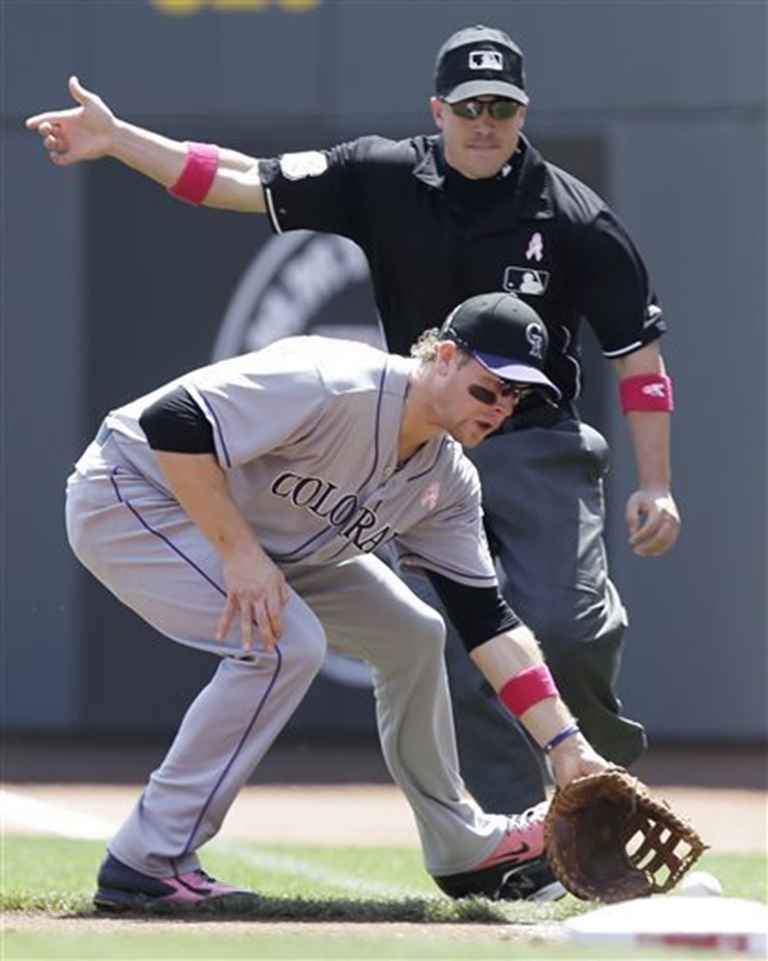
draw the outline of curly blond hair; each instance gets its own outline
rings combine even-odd
[[[410,347],[410,356],[418,360],[422,363],[430,363],[435,359],[438,347],[441,342],[440,337],[440,329],[435,327],[426,330],[421,334],[416,342]],[[459,363],[462,365],[471,359],[471,355],[459,345],[457,345],[460,358]]]

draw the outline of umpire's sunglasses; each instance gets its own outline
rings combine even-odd
[[[454,114],[463,119],[474,120],[479,119],[486,110],[492,119],[498,121],[510,119],[517,114],[520,104],[513,100],[501,98],[490,100],[469,99],[448,104]]]

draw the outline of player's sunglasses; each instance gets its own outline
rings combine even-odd
[[[448,104],[454,114],[463,119],[474,120],[479,119],[486,110],[492,119],[498,121],[510,119],[516,115],[520,106],[518,102],[502,98],[483,101],[475,99],[468,99]]]
[[[499,402],[499,398],[507,398],[511,397],[516,403],[532,392],[533,388],[528,386],[505,381],[497,390],[492,390],[478,384],[470,384],[467,388],[468,393],[476,400],[488,406],[497,406]]]

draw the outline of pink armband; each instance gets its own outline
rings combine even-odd
[[[217,145],[188,142],[186,158],[184,167],[177,181],[168,188],[168,192],[179,199],[197,205],[201,204],[209,192],[219,165],[219,149]]]
[[[499,698],[514,716],[519,717],[538,702],[549,697],[558,697],[559,693],[548,667],[542,664],[525,669],[507,681],[499,691]]]
[[[625,414],[630,411],[653,411],[670,412],[674,409],[674,405],[671,378],[665,374],[642,374],[627,377],[620,381],[619,388],[622,413]]]

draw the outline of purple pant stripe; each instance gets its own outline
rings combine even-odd
[[[209,807],[252,731],[277,681],[282,665],[283,658],[279,647],[274,647],[276,658],[274,673],[250,720],[222,772],[204,803],[192,828],[180,857],[185,857],[193,848],[194,838]],[[129,510],[138,522],[146,531],[159,539],[180,558],[198,573],[223,596],[227,596],[226,591],[168,538],[151,527],[131,503],[122,497],[117,479],[121,467],[114,467],[110,476],[116,499]],[[174,873],[178,875],[176,864],[172,861]]]

